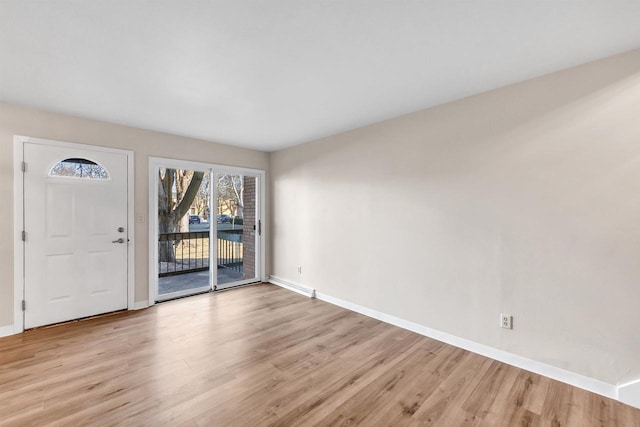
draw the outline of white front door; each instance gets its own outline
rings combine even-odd
[[[128,195],[127,158],[125,154],[96,151],[89,149],[46,145],[35,143],[24,143],[24,159],[26,166],[24,177],[24,228],[26,232],[24,259],[25,329],[127,308],[127,276],[128,242],[127,205]]]

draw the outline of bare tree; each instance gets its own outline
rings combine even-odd
[[[209,174],[205,174],[194,201],[192,206],[195,210],[196,214],[200,215],[204,220],[210,221],[209,214],[210,187],[210,179]]]
[[[158,209],[159,233],[170,233],[179,232],[181,219],[187,214],[197,194],[203,179],[204,172],[198,172],[167,168],[160,170],[158,180]],[[159,261],[170,262],[175,261],[175,253],[172,245],[160,245]]]
[[[243,176],[236,175],[223,174],[219,176],[217,184],[218,188],[218,213],[229,212],[234,218],[238,216],[242,218],[244,206],[243,200],[244,184]]]

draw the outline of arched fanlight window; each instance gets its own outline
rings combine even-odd
[[[57,163],[52,167],[49,173],[49,177],[66,177],[88,179],[104,180],[109,179],[109,175],[105,168],[98,164],[90,160],[82,158],[68,158]]]

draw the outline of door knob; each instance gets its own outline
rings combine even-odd
[[[123,243],[125,242],[123,238],[119,238],[119,239],[112,241],[112,243]]]

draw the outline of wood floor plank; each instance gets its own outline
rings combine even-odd
[[[308,396],[303,396],[303,401],[291,410],[281,416],[273,425],[281,426],[314,425],[334,413],[336,408],[353,398],[357,393],[366,388],[391,366],[396,363],[408,353],[418,349],[422,344],[412,336],[407,336],[401,340],[391,340],[387,335],[383,341],[376,339],[379,343],[376,352],[364,352],[364,357],[357,348],[351,348],[351,354],[343,354],[340,360],[343,361],[338,376],[334,371],[327,379],[324,387],[318,387],[319,391]],[[348,364],[344,362],[348,359]]]
[[[445,344],[317,300],[310,299],[271,285],[264,284],[211,294],[207,294],[160,304],[146,310],[119,313],[36,330],[0,339],[0,425],[113,426],[318,426],[341,425],[395,426],[640,426],[640,410],[514,367]]]
[[[511,366],[505,365],[504,376],[492,402],[487,410],[482,410],[480,419],[473,423],[481,426],[518,425],[513,422],[522,422],[531,423],[535,415],[529,411],[523,409],[517,405],[517,396],[515,400],[512,390],[517,387],[518,376],[521,370]]]
[[[514,404],[528,412],[539,415],[541,414],[544,402],[544,397],[549,385],[548,379],[524,370],[519,370],[518,376],[511,391],[511,395],[514,400]]]
[[[418,364],[417,369],[413,373],[409,372],[410,380],[402,387],[395,391],[377,411],[372,411],[370,418],[378,425],[410,426],[416,423],[415,415],[429,397],[437,390],[441,383],[453,373],[468,353],[462,349],[446,346],[437,352],[436,359],[427,364]]]
[[[551,425],[555,427],[564,426],[568,424],[572,395],[574,391],[573,387],[567,385],[559,382],[552,382],[549,387],[545,400],[542,413],[543,419],[549,420]]]

